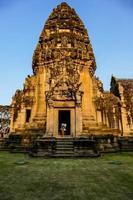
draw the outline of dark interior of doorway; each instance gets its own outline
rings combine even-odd
[[[30,109],[26,109],[26,122],[29,122],[30,120],[31,114],[31,110]]]
[[[70,135],[70,110],[59,110],[59,114],[58,117],[59,115],[58,121],[59,123],[58,124],[59,134],[62,135]]]

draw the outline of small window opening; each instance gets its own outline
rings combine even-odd
[[[26,122],[29,122],[31,115],[31,111],[32,110],[28,109],[26,111]]]

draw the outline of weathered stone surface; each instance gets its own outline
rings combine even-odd
[[[118,79],[112,76],[111,83],[111,92],[119,98],[121,105],[121,115],[122,127],[124,135],[133,135],[133,79]]]
[[[40,132],[45,135],[58,137],[59,136],[75,136],[95,134],[130,134],[133,115],[132,112],[132,99],[126,90],[125,83],[124,81],[118,81],[114,78],[112,78],[112,88],[111,93],[107,92],[104,92],[102,82],[94,76],[96,65],[93,51],[86,28],[81,20],[74,10],[66,3],[61,3],[53,11],[46,22],[39,39],[39,41],[33,55],[33,59],[32,66],[34,75],[26,77],[23,90],[17,90],[12,100],[11,119],[10,127],[12,132],[16,132],[18,131],[22,133],[27,132],[27,133]],[[129,93],[131,93],[133,87],[127,84]],[[119,85],[123,88],[122,93]],[[122,98],[125,99],[123,103]]]

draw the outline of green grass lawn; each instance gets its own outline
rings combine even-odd
[[[72,159],[56,159],[30,158],[23,154],[12,154],[5,152],[0,152],[0,200],[133,200],[133,153],[107,154],[100,158]],[[18,165],[19,161],[27,160],[27,163],[23,164],[19,164]]]

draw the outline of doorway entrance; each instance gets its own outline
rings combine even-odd
[[[64,136],[65,134],[65,136],[70,135],[70,110],[59,110],[58,117],[58,131],[60,135]]]

